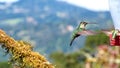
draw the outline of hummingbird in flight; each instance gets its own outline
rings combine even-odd
[[[90,23],[84,22],[80,22],[80,23],[77,28],[73,31],[72,36],[71,43],[70,41],[70,46],[71,46],[74,40],[78,37],[82,35],[94,35],[96,33],[91,31],[86,30],[86,25],[89,24],[97,24],[95,23]]]

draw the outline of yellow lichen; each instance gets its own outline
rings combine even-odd
[[[6,50],[6,52],[12,55],[11,58],[11,60],[10,60],[13,64],[14,65],[20,68],[54,68],[54,66],[48,61],[47,61],[45,57],[41,55],[37,52],[33,52],[32,50],[32,46],[31,45],[26,43],[22,41],[17,41],[12,38],[6,34],[3,30],[0,30],[0,43],[4,45],[0,45]]]

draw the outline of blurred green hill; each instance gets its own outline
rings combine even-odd
[[[0,68],[12,68],[11,64],[8,64],[8,62],[0,62]]]
[[[23,40],[31,43],[35,48],[34,47],[35,51],[36,51],[40,52],[45,55],[48,54],[53,53],[51,52],[57,51],[70,52],[75,51],[80,48],[84,46],[85,38],[83,36],[79,38],[73,43],[73,47],[69,47],[70,37],[71,33],[71,29],[76,27],[79,23],[80,21],[95,22],[99,24],[97,25],[89,26],[90,29],[100,29],[113,28],[113,26],[109,12],[98,12],[90,11],[86,9],[69,4],[68,3],[55,0],[20,0],[20,1],[13,3],[0,3],[0,29],[1,29],[5,30],[8,34],[18,40]]]

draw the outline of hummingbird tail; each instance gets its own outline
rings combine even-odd
[[[72,44],[75,38],[73,38],[70,43],[70,46],[72,46]]]

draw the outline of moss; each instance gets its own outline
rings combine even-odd
[[[31,45],[26,43],[22,41],[17,41],[12,38],[6,34],[3,30],[0,30],[0,43],[4,45],[1,46],[6,50],[6,53],[9,53],[11,55],[10,62],[15,66],[22,68],[54,68],[54,67],[50,62],[46,60],[46,58],[37,52],[33,52],[32,49]]]

